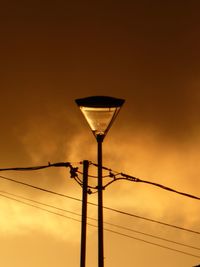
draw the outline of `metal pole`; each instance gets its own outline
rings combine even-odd
[[[89,161],[85,160],[83,162],[83,179],[82,198],[82,216],[81,235],[81,252],[80,263],[80,267],[85,267],[86,265],[86,238],[87,220],[87,198],[88,180],[88,175]]]
[[[99,267],[103,267],[104,265],[104,258],[103,239],[103,193],[102,174],[102,144],[104,137],[104,135],[99,135],[97,136],[98,150],[98,265]]]

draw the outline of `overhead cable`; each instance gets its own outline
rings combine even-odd
[[[105,221],[104,220],[104,224],[115,227],[119,229],[125,230],[139,234],[153,238],[171,243],[186,247],[198,250],[200,250],[200,248],[198,247],[196,247],[186,244],[172,240],[164,238],[154,235],[142,232],[128,227],[126,227],[116,224]],[[5,194],[9,195],[25,200],[41,205],[52,208],[57,210],[75,215],[81,217],[81,214],[61,208],[59,208],[53,205],[51,205],[38,201],[25,197],[15,194],[5,191],[0,191],[1,196],[5,195]],[[94,221],[96,221],[98,220],[94,218],[89,216],[87,218]],[[28,203],[27,204],[28,206]]]
[[[198,200],[200,200],[200,197],[187,193],[179,191],[161,184],[154,182],[149,181],[138,178],[124,173],[120,173],[112,170],[111,169],[106,167],[102,167],[103,169],[109,171],[110,173],[110,177],[113,179],[110,181],[105,185],[104,184],[104,189],[108,186],[114,182],[118,180],[126,180],[134,182],[146,183],[152,185],[162,188],[162,189],[170,191],[184,196],[192,198]],[[99,164],[92,163],[91,161],[91,164],[97,167],[98,165]],[[123,177],[118,177],[119,175]]]
[[[77,198],[73,197],[60,193],[50,190],[36,186],[20,181],[10,178],[3,176],[0,175],[0,178],[3,179],[16,183],[21,184],[25,186],[31,187],[31,188],[39,190],[45,192],[49,193],[63,197],[67,198],[81,202],[82,202],[82,200]]]
[[[185,252],[181,250],[176,249],[166,246],[154,243],[155,242],[152,242],[138,238],[122,233],[112,230],[104,228],[105,231],[107,231],[120,235],[133,239],[146,243],[156,246],[170,250],[178,252],[186,255],[191,256],[198,258],[200,258],[200,255],[196,255],[191,253]]]
[[[183,195],[187,197],[193,198],[199,200],[200,200],[200,197],[194,196],[194,195],[182,192],[179,191],[163,185],[158,183],[148,181],[137,178],[126,174],[121,173],[121,175],[129,180],[134,182],[138,182],[150,184],[161,188],[165,190],[167,190],[178,194]]]
[[[173,251],[190,256],[197,258],[200,258],[200,255],[196,255],[191,253],[176,249],[166,246],[152,242],[146,240],[131,236],[127,234],[126,234],[116,231],[110,229],[104,228],[104,230],[112,233],[116,234],[133,239],[139,241],[149,244],[166,249]],[[53,214],[69,219],[74,221],[81,222],[80,220],[64,215],[53,211],[51,211],[47,209],[33,205],[24,201],[22,201],[18,199],[11,197],[5,195],[0,193],[0,197],[1,196],[14,201],[27,205],[33,207],[47,212]],[[97,227],[97,226],[90,223],[87,224],[90,226]]]
[[[70,167],[71,165],[71,163],[70,162],[66,162],[50,163],[49,161],[48,165],[37,166],[29,167],[23,167],[7,168],[0,168],[0,171],[30,171],[43,169],[51,167]]]
[[[175,228],[177,229],[186,231],[195,234],[199,234],[200,236],[200,232],[186,228],[170,224],[156,220],[141,216],[131,213],[123,211],[106,206],[103,206],[104,209],[128,216],[134,217],[140,219],[148,221],[166,226]],[[77,201],[82,202],[82,200],[78,198],[73,197],[65,194],[60,193],[50,190],[36,186],[26,183],[10,178],[3,176],[0,175],[0,178],[3,179],[8,180],[8,181],[24,185],[25,186],[35,189],[48,193],[56,195],[70,199]],[[89,205],[97,206],[98,205],[92,202],[88,202]]]

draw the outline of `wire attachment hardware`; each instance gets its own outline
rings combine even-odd
[[[78,176],[77,171],[78,173],[78,167],[72,167],[70,164],[70,174],[71,176],[69,177],[73,178],[77,178]]]

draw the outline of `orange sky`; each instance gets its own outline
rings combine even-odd
[[[0,36],[1,59],[0,70],[1,74],[0,85],[1,98],[0,111],[1,115],[0,168],[20,166],[44,165],[48,162],[69,161],[78,162],[84,159],[96,161],[96,142],[74,101],[74,99],[94,95],[107,95],[126,99],[125,103],[103,144],[104,165],[109,167],[150,181],[156,182],[200,197],[199,167],[200,133],[199,121],[200,107],[199,75],[200,67],[199,10],[200,4],[196,2],[187,3],[174,0],[172,4],[158,1],[123,2],[89,3],[59,1],[55,2],[34,1],[6,3],[2,4],[0,11]],[[1,197],[0,202],[1,211],[0,226],[1,254],[0,265],[6,267],[13,266],[17,267],[34,266],[50,267],[79,266],[80,236],[80,223],[63,218]],[[142,216],[200,231],[199,222],[200,205],[198,200],[190,199],[149,185],[118,181],[104,191],[104,205]],[[200,259],[174,252],[111,233],[105,231],[105,267],[138,266],[178,266],[185,267],[197,265]],[[81,199],[81,188],[71,180],[68,170],[51,169],[28,173],[0,173],[5,176],[10,177]],[[104,211],[105,222],[110,222],[144,232],[195,246],[200,247],[199,236],[115,213]],[[1,190],[16,194],[75,212],[80,213],[81,207],[79,202],[51,195],[0,179]],[[87,267],[97,266],[97,232],[95,228],[88,227],[88,238]],[[182,247],[125,231],[123,232],[127,234],[198,255],[200,251]],[[96,209],[89,206],[89,216],[96,218]],[[97,202],[96,195],[91,195],[88,201]]]

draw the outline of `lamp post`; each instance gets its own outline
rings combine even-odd
[[[75,100],[77,104],[80,108],[94,135],[97,141],[97,150],[98,172],[98,187],[97,185],[98,193],[98,267],[104,267],[104,260],[103,237],[103,198],[102,167],[102,144],[105,137],[125,100],[106,96],[92,96]]]

